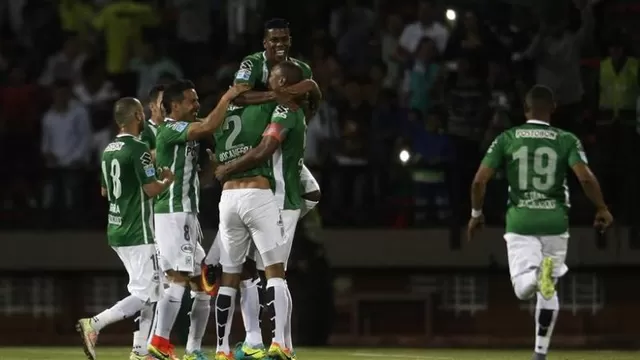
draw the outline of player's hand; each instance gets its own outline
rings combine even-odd
[[[614,219],[612,215],[607,208],[604,208],[597,211],[596,214],[594,222],[594,227],[602,233],[604,233],[608,227],[612,224]]]
[[[219,163],[218,163],[214,153],[213,153],[211,149],[206,149],[206,150],[209,160],[211,167],[215,170],[219,165]]]
[[[477,217],[471,217],[468,223],[467,232],[467,240],[470,241],[473,237],[477,231],[481,230],[483,228],[485,219],[484,220],[484,215],[481,215]]]
[[[239,96],[241,94],[251,89],[251,87],[247,84],[233,84],[235,85],[231,86],[223,96],[230,100],[232,100]]]
[[[166,167],[164,167],[160,169],[160,178],[161,180],[165,180],[170,183],[173,183],[175,177],[173,172],[172,172],[170,168]]]
[[[228,167],[224,165],[220,165],[215,168],[215,177],[222,183],[224,183],[226,180],[228,176]]]

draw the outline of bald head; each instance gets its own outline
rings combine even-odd
[[[140,120],[139,118],[144,111],[142,105],[139,100],[133,97],[125,97],[120,99],[115,103],[114,108],[114,116],[115,120],[119,127],[123,127],[128,126]]]

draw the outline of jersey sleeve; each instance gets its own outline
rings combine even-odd
[[[575,135],[571,134],[568,144],[569,148],[568,155],[568,162],[569,168],[579,163],[588,164],[587,158],[581,142]]]
[[[252,57],[248,56],[243,59],[238,70],[235,75],[234,80],[234,84],[247,84],[254,88],[256,82],[260,76],[261,69],[261,65],[259,61]]]
[[[303,76],[303,79],[313,79],[313,76],[311,68],[309,65],[303,62],[300,62],[299,65],[301,67]]]
[[[162,135],[163,141],[169,144],[178,144],[185,143],[189,140],[187,139],[188,131],[188,127],[191,125],[187,122],[175,122],[173,123],[166,124],[166,128],[164,130]]]
[[[133,166],[137,178],[140,184],[143,185],[156,181],[156,172],[149,149],[144,144],[140,143],[131,153]]]
[[[288,132],[295,127],[296,117],[296,113],[285,106],[278,105],[271,115],[271,119],[269,124],[265,130],[262,136],[270,136],[276,138],[280,142],[284,141]]]
[[[496,169],[502,166],[504,157],[505,139],[504,134],[501,134],[492,142],[487,151],[483,159],[481,164],[489,168]]]

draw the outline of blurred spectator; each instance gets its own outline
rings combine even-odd
[[[22,45],[26,45],[28,42],[24,37],[25,32],[24,29],[24,10],[29,0],[15,0],[11,1],[0,1],[0,28],[4,28],[6,20],[9,30],[18,38]]]
[[[415,52],[422,38],[427,37],[433,39],[440,54],[444,52],[446,47],[449,36],[449,30],[438,21],[437,8],[435,1],[431,0],[420,0],[418,10],[418,21],[405,26],[399,41],[399,53],[405,57]]]
[[[71,84],[66,80],[56,80],[53,85],[53,103],[42,119],[42,140],[41,149],[48,172],[48,176],[43,195],[43,207],[55,209],[53,213],[64,217],[64,213],[60,213],[56,210],[79,210],[80,196],[78,189],[82,189],[83,174],[81,170],[86,167],[91,149],[91,129],[89,115],[84,106],[79,102],[72,99]]]
[[[96,59],[89,59],[84,63],[82,71],[82,80],[73,87],[73,93],[78,100],[85,106],[90,115],[93,135],[91,148],[97,159],[96,164],[99,164],[103,150],[112,139],[114,133],[112,117],[112,105],[119,95],[115,89],[113,83],[107,79],[104,64]]]
[[[32,140],[38,138],[38,118],[40,109],[39,104],[40,97],[37,86],[29,81],[26,71],[23,67],[15,66],[9,71],[7,84],[0,88],[0,139],[2,152],[5,156],[3,161],[4,171],[11,175],[4,178],[1,185],[3,191],[0,195],[4,207],[35,207],[37,203],[33,183],[37,177],[38,165],[38,143]],[[16,152],[20,152],[20,156],[10,155]]]
[[[326,163],[329,156],[329,152],[338,141],[340,137],[340,129],[338,121],[338,112],[329,102],[322,102],[313,118],[309,119],[308,124],[306,146],[304,158],[305,163],[310,169],[315,170],[314,173]]]
[[[107,69],[110,74],[121,74],[127,70],[129,61],[135,54],[135,49],[142,45],[142,31],[144,27],[150,27],[158,25],[160,20],[160,15],[150,5],[143,3],[130,0],[113,0],[106,5],[97,15],[93,22],[94,27],[104,35],[106,46],[106,59]]]
[[[60,20],[61,29],[66,32],[78,34],[79,37],[84,40],[88,40],[89,36],[92,32],[92,21],[95,15],[95,11],[94,8],[90,2],[85,0],[60,0],[58,6],[58,12]]]
[[[384,83],[384,87],[389,88],[396,88],[401,76],[401,71],[400,60],[397,55],[397,50],[399,42],[398,40],[402,32],[402,18],[396,14],[389,14],[386,20],[385,28],[381,32],[381,55],[387,69],[387,74]]]
[[[402,87],[403,101],[409,108],[419,110],[421,114],[426,114],[431,104],[432,98],[432,91],[439,81],[441,73],[441,65],[436,61],[437,51],[435,43],[432,39],[425,37],[419,43],[414,57],[408,64],[404,72],[404,77]]]
[[[87,56],[81,49],[80,39],[75,35],[69,35],[65,41],[61,50],[49,57],[45,68],[43,72],[40,76],[39,83],[43,86],[50,86],[55,79],[64,79],[74,83],[80,80],[82,66]]]
[[[514,59],[519,60],[522,56],[533,59],[536,63],[536,83],[548,86],[553,90],[558,107],[554,113],[553,121],[556,126],[575,132],[580,130],[577,125],[582,110],[580,104],[583,94],[583,88],[580,70],[581,50],[586,41],[590,39],[593,25],[592,7],[594,2],[577,0],[575,2],[581,11],[582,23],[580,29],[574,33],[569,31],[567,16],[562,12],[542,23],[540,30],[527,50],[521,55],[517,54]]]
[[[190,65],[194,67],[193,71],[204,70],[200,67],[205,64],[211,53],[212,48],[209,44],[212,32],[212,13],[214,6],[214,1],[208,0],[171,0],[170,3],[177,11],[178,15],[177,22],[177,39],[179,43],[179,62],[183,69],[188,70]],[[197,66],[193,66],[196,59]]]
[[[354,29],[371,29],[375,20],[375,14],[369,9],[358,5],[356,0],[346,0],[343,6],[332,11],[330,19],[329,31],[332,37],[338,41],[340,37]]]
[[[137,95],[140,100],[144,101],[152,87],[158,83],[161,76],[165,75],[169,75],[175,78],[183,78],[183,72],[176,63],[159,50],[159,46],[152,43],[145,43],[140,48],[139,56],[132,59],[130,63],[130,69],[138,75],[138,82]]]

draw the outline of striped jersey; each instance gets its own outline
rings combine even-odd
[[[109,246],[132,246],[153,243],[153,210],[152,199],[147,196],[143,189],[143,185],[156,181],[156,174],[149,149],[146,144],[129,134],[120,134],[103,150],[101,165],[101,185],[106,191],[109,204],[107,234]]]
[[[152,119],[148,119],[143,125],[143,128],[139,136],[140,140],[147,144],[150,150],[155,150],[156,146],[156,140],[155,140],[157,132],[157,126]]]
[[[198,167],[198,161],[199,145],[197,141],[188,141],[187,136],[189,123],[166,118],[164,122],[157,127],[156,144],[156,164],[158,168],[167,167],[171,169],[174,174],[174,181],[170,187],[156,197],[155,208],[155,213],[167,213],[186,212],[199,213],[200,184],[197,171]]]

